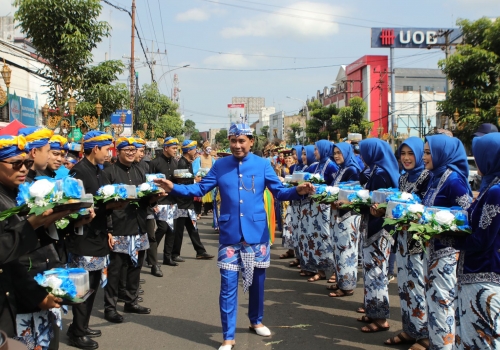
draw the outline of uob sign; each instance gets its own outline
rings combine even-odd
[[[425,48],[434,47],[445,44],[445,36],[439,36],[440,29],[442,31],[450,31],[450,40],[456,39],[459,35],[459,30],[451,28],[372,28],[371,39],[371,47],[379,48],[383,47],[406,48]]]

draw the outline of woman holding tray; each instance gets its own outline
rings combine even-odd
[[[424,257],[424,268],[426,284],[426,294],[430,349],[454,349],[455,333],[455,307],[457,278],[456,274],[459,252],[452,247],[445,246],[439,240],[431,238],[426,248],[426,253]],[[432,206],[449,207],[459,206],[466,210],[471,205],[472,193],[467,181],[469,170],[466,152],[463,145],[459,139],[442,134],[427,137],[425,141],[423,159],[425,168],[431,171],[433,178],[429,183],[428,189],[423,200],[424,206]]]
[[[398,286],[401,307],[403,331],[395,336],[385,341],[385,345],[410,344],[415,344],[412,349],[424,349],[429,346],[427,316],[427,302],[425,296],[425,288],[423,258],[423,249],[417,241],[413,240],[406,230],[397,232],[397,246],[396,259],[398,270],[397,274]],[[405,172],[399,179],[399,188],[400,192],[414,193],[422,199],[426,191],[432,175],[424,166],[423,160],[424,144],[419,137],[410,137],[403,142],[396,153]]]
[[[364,301],[364,309],[358,309],[358,313],[363,311],[367,314],[357,320],[369,324],[361,329],[362,332],[369,333],[389,330],[390,325],[386,320],[390,317],[387,270],[387,265],[390,253],[392,238],[388,232],[383,228],[383,218],[379,216],[379,211],[374,203],[370,208],[369,213],[363,213],[360,231],[367,235],[363,240]],[[378,139],[373,138],[364,140],[360,144],[360,150],[363,161],[371,170],[365,189],[373,191],[385,188],[393,188],[398,185],[399,177],[398,164],[388,143]]]
[[[340,210],[338,207],[340,203],[336,202],[332,207],[331,222],[335,264],[336,270],[330,279],[330,283],[336,281],[336,285],[331,285],[326,289],[334,291],[328,295],[331,297],[343,297],[353,295],[357,280],[357,261],[359,237],[359,231],[360,215],[353,211]],[[339,167],[339,171],[335,175],[332,186],[338,186],[341,182],[358,181],[361,168],[356,160],[352,146],[348,143],[341,143],[333,145],[333,158]]]
[[[499,296],[500,292],[500,257],[498,253],[500,249],[500,169],[500,133],[493,133],[480,137],[473,138],[472,149],[478,168],[478,172],[482,177],[480,193],[477,199],[471,206],[468,211],[472,234],[464,237],[448,237],[440,239],[442,243],[452,244],[454,248],[461,250],[457,269],[458,285],[457,316],[460,321],[457,325],[457,332],[455,344],[458,349],[500,349],[500,324],[499,320],[500,310]]]

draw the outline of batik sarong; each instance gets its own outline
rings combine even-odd
[[[139,251],[141,251],[149,249],[149,241],[147,233],[139,233],[138,235],[130,236],[113,236],[114,242],[112,251],[116,253],[120,253],[129,255],[134,265],[134,266],[138,266],[138,257]]]
[[[60,328],[62,329],[62,316],[61,309],[55,308],[48,310],[43,310],[38,312],[16,315],[16,323],[17,335],[13,338],[24,343],[29,350],[48,350],[51,341],[54,337],[54,323]]]
[[[427,246],[427,251],[424,257],[424,261],[426,288],[426,296],[428,311],[428,320],[430,347],[431,350],[453,350],[456,332],[455,319],[455,313],[457,293],[456,289],[457,281],[456,272],[457,268],[458,252],[451,248],[446,248],[434,251],[434,243],[432,239]]]
[[[294,213],[293,202],[292,202],[287,206],[284,221],[284,222],[282,234],[282,246],[286,249],[294,249],[295,247],[294,241],[293,238],[293,219]]]
[[[406,230],[397,232],[397,250],[396,255],[397,271],[398,291],[401,307],[403,331],[411,337],[417,339],[425,339],[429,337],[427,318],[427,304],[425,296],[425,283],[423,254],[422,250],[413,254],[409,251],[414,242]]]
[[[155,214],[155,219],[167,222],[171,230],[174,230],[174,220],[176,213],[177,208],[177,204],[173,204],[169,205],[158,205],[158,210]]]
[[[97,271],[101,270],[101,287],[104,288],[107,283],[107,267],[109,264],[109,255],[102,257],[82,256],[70,253],[68,259],[68,267],[77,268],[82,268],[88,271]]]
[[[364,288],[365,296],[364,300],[366,316],[373,319],[383,319],[390,318],[388,284],[387,271],[392,239],[386,230],[382,230],[364,240],[363,255]]]
[[[458,284],[458,311],[457,332],[455,341],[456,349],[500,349],[500,284],[492,282],[479,282],[468,284]]]
[[[342,290],[354,290],[357,284],[359,231],[360,216],[351,211],[348,212],[341,217],[338,216],[338,211],[334,209],[332,216],[332,231],[332,237],[334,250],[335,268],[337,279],[337,286]]]

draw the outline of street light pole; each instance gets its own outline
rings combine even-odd
[[[306,112],[306,124],[307,126],[307,122],[309,119],[309,112],[306,102],[300,99],[291,97],[289,96],[287,96],[285,97],[293,100],[296,100],[302,102]]]
[[[162,78],[167,74],[171,72],[179,69],[186,68],[190,66],[190,64],[188,64],[181,67],[178,67],[167,71],[163,73],[157,81],[156,80],[157,86],[159,86],[159,84]]]

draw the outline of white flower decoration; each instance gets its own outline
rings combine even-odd
[[[419,204],[412,204],[407,207],[408,211],[415,214],[416,213],[423,213],[425,209],[425,207],[423,205]]]
[[[358,190],[356,194],[358,198],[359,198],[364,201],[370,198],[370,195],[369,190]]]
[[[314,174],[310,177],[320,180],[321,179],[321,175],[319,174]]]
[[[141,191],[142,192],[151,190],[151,185],[147,183],[144,183],[139,186],[139,191]]]
[[[435,215],[435,220],[441,225],[452,225],[450,224],[454,221],[455,217],[450,211],[443,210],[438,212]]]
[[[112,185],[107,185],[102,188],[102,193],[104,197],[109,197],[115,194],[115,187]]]
[[[63,281],[59,278],[54,275],[49,275],[46,279],[44,285],[45,287],[49,287],[53,289],[54,290],[59,289],[62,284]]]
[[[413,200],[413,195],[411,193],[403,192],[401,194],[401,199],[407,201],[409,200]]]
[[[326,192],[331,195],[335,195],[339,193],[340,189],[339,187],[333,186],[327,186],[326,188]]]
[[[146,180],[149,182],[153,182],[153,180],[157,178],[157,176],[153,174],[149,174],[146,176]]]
[[[45,198],[54,189],[55,183],[50,181],[46,179],[42,179],[37,181],[36,181],[30,186],[29,191],[31,197],[34,198]]]

